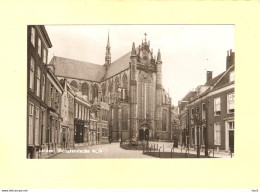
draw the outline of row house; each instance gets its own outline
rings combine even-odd
[[[75,116],[74,117],[74,140],[75,144],[90,144],[90,140],[93,138],[90,139],[89,128],[90,130],[90,113],[91,105],[88,101],[87,103],[87,99],[81,92],[77,91],[74,99]]]
[[[210,71],[207,72],[207,81],[204,85],[198,86],[196,90],[196,94],[192,96],[187,106],[189,141],[190,146],[205,146],[208,142],[208,147],[212,148],[213,147],[218,150],[222,150],[234,152],[234,84],[234,75],[235,53],[230,50],[227,55],[226,62],[226,70],[214,78],[212,78],[212,72]]]
[[[47,97],[47,118],[46,139],[46,148],[52,153],[56,153],[58,149],[61,149],[63,145],[62,134],[62,129],[61,124],[63,120],[63,116],[62,118],[61,113],[62,100],[61,100],[63,92],[63,88],[54,74],[51,68],[48,68],[47,71],[46,91]]]
[[[60,83],[64,86],[66,83],[66,91],[64,88],[63,100],[64,98],[63,107],[64,118],[65,116],[63,127],[64,125],[64,134],[66,145],[71,147],[77,145],[94,145],[100,143],[108,143],[108,133],[109,135],[108,126],[108,114],[109,108],[108,103],[102,102],[102,98],[100,92],[96,90],[94,99],[90,101],[88,95],[84,94],[84,92],[78,90],[75,86],[71,85],[66,78],[59,78]],[[73,127],[73,134],[65,131],[67,126],[68,131],[69,129],[67,125],[68,118],[73,119],[73,123],[69,127]],[[49,66],[55,70],[55,66],[49,63]],[[71,107],[66,106],[66,102],[69,102]],[[70,136],[70,141],[73,137],[73,142],[69,142],[68,140]],[[71,109],[71,112],[66,110]]]
[[[45,146],[46,142],[47,115],[48,104],[47,106],[48,97],[46,93],[47,85],[46,86],[47,73],[47,69],[46,65],[48,60],[48,49],[52,47],[52,45],[46,30],[43,25],[29,25],[27,28],[27,158],[38,158],[40,154],[39,151]]]
[[[187,106],[192,97],[196,94],[196,91],[191,91],[187,94],[186,94],[184,98],[178,102],[178,110],[179,112],[178,117],[180,126],[181,138],[181,139],[179,140],[181,145],[182,144],[185,146],[189,146],[189,134],[188,123],[189,117],[188,113]]]
[[[61,124],[62,128],[62,134],[63,148],[73,148],[74,146],[74,104],[75,100],[74,99],[76,94],[75,93],[67,82],[66,78],[65,81],[61,82],[61,84],[63,87],[64,91],[62,97],[61,116],[62,114],[63,120]]]
[[[100,102],[100,120],[99,118],[100,124],[100,131],[101,133],[100,138],[101,136],[100,142],[103,143],[108,143],[109,141],[109,124],[108,120],[109,112],[109,106],[108,104],[104,102]]]
[[[55,153],[60,149],[69,148],[73,148],[76,143],[95,144],[99,142],[103,136],[106,137],[108,132],[105,128],[108,123],[106,122],[107,116],[107,108],[102,111],[102,117],[101,126],[98,130],[97,125],[98,120],[97,115],[91,119],[90,116],[91,105],[88,101],[88,98],[68,83],[63,81],[64,82],[58,80],[55,74],[55,66],[51,64],[47,65],[48,57],[48,49],[52,47],[52,45],[44,25],[31,25],[27,27],[28,32],[27,35],[27,158],[42,158]],[[101,133],[103,129],[105,133]]]

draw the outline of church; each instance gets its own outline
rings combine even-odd
[[[111,49],[109,35],[108,36],[105,54],[105,61],[102,65],[55,56],[50,61],[49,66],[53,67],[54,72],[59,81],[66,81],[75,89],[81,92],[88,101],[93,104],[97,104],[100,106],[105,105],[109,106],[108,115],[108,131],[112,141],[124,141],[132,139],[139,140],[149,139],[150,140],[171,140],[171,99],[162,85],[162,66],[163,64],[160,50],[154,55],[153,50],[150,46],[150,41],[147,41],[145,32],[145,38],[139,46],[135,46],[135,43],[129,46],[129,52],[116,60],[111,61]],[[150,122],[149,129],[144,125],[146,121]]]

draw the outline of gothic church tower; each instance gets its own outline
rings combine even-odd
[[[162,63],[160,49],[158,51],[156,65],[157,65],[156,82],[156,111],[155,116],[156,126],[155,134],[157,134],[162,131]],[[156,135],[156,137],[158,136],[160,135]]]
[[[108,37],[106,49],[105,64],[106,70],[108,68],[111,63],[111,52],[110,51],[111,47],[110,46],[109,35],[108,33]]]
[[[137,56],[135,47],[135,43],[133,41],[132,48],[130,59],[131,59],[130,66],[130,139],[137,136],[138,131],[137,128],[137,89],[136,69],[137,60]]]

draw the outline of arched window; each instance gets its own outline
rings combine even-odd
[[[106,83],[103,83],[102,86],[102,92],[103,96],[105,96],[106,90]]]
[[[126,74],[124,74],[122,80],[123,84],[122,95],[122,99],[127,99],[127,78]]]
[[[82,95],[87,95],[85,96],[89,97],[89,86],[85,81],[82,85]]]
[[[115,84],[115,93],[118,89],[119,85],[119,81],[118,77],[116,77]]]
[[[78,85],[76,81],[74,80],[70,82],[70,85],[76,88],[78,88]]]
[[[127,86],[127,78],[126,74],[124,74],[122,80],[123,84],[123,88],[125,88],[126,90]]]
[[[153,98],[153,88],[151,84],[152,81],[150,76],[141,74],[139,78],[138,87],[138,115],[140,119],[145,119],[146,115],[147,114],[152,115],[153,103],[152,104]]]
[[[122,111],[122,129],[124,130],[128,130],[128,112],[126,108],[123,108]]]
[[[167,129],[167,111],[168,110],[164,109],[162,115],[162,131],[166,131]]]
[[[112,93],[113,89],[113,82],[111,80],[109,83],[109,92]]]
[[[98,98],[98,87],[95,83],[95,85],[93,85],[92,90],[92,99]]]

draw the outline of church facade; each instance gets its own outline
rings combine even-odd
[[[132,49],[127,53],[115,61],[111,62],[111,50],[109,36],[108,37],[105,59],[105,63],[102,65],[54,56],[48,65],[53,68],[56,77],[61,81],[66,80],[72,86],[85,95],[89,102],[101,106],[108,106],[106,117],[108,129],[108,133],[101,134],[104,141],[110,136],[113,141],[124,141],[132,139],[141,140],[145,139],[171,140],[171,99],[162,86],[162,60],[160,50],[158,50],[157,57],[153,54],[153,50],[150,47],[150,42],[145,39],[140,46],[135,47],[135,43],[132,44]],[[151,124],[149,129],[143,125],[148,119]],[[101,131],[107,129],[100,128]]]

